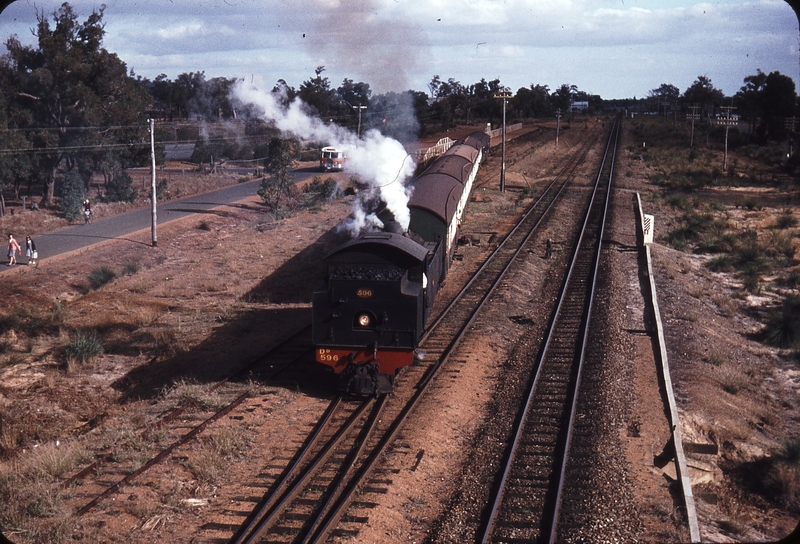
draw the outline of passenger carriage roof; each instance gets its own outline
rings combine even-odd
[[[478,157],[479,151],[473,147],[468,145],[458,144],[451,147],[444,155],[454,155],[462,157],[474,164]]]
[[[460,144],[468,145],[476,149],[482,149],[490,144],[491,138],[489,135],[484,132],[476,132],[468,135],[460,139],[455,143]]]
[[[458,203],[463,191],[463,185],[451,176],[444,174],[426,172],[416,179],[413,191],[409,201],[409,208],[417,207],[425,209],[438,216],[445,224],[449,223],[456,211]]]
[[[472,163],[469,159],[457,154],[443,155],[436,160],[433,164],[420,175],[418,179],[431,174],[439,174],[448,175],[460,183],[464,183],[467,179],[472,168]]]

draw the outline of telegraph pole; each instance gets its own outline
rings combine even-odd
[[[502,137],[502,157],[501,168],[500,191],[504,193],[505,187],[505,172],[506,150],[506,108],[507,100],[513,96],[509,89],[504,87],[498,93],[494,95],[494,98],[501,99],[503,100],[503,114]]]
[[[557,148],[559,139],[560,123],[561,111],[559,107],[556,111],[557,123],[557,129],[556,134],[555,145]]]
[[[157,192],[156,185],[156,165],[154,139],[154,119],[150,118],[149,120],[149,126],[151,150],[151,214],[152,218],[151,229],[152,247],[157,247],[157,205],[156,196]]]
[[[794,115],[790,118],[786,118],[784,122],[784,128],[788,129],[791,133],[789,140],[789,152],[787,158],[791,158],[793,151],[793,142],[795,135],[798,120]]]
[[[357,137],[360,139],[360,130],[361,126],[362,110],[367,109],[367,106],[361,105],[355,106],[351,104],[347,101],[343,99],[339,99],[343,102],[349,106],[353,109],[358,111]]]
[[[700,119],[700,114],[696,111],[701,107],[695,103],[694,105],[686,107],[692,111],[691,113],[687,114],[687,118],[691,119],[692,123],[691,125],[690,148],[693,147],[694,120]]]
[[[367,106],[364,106],[360,104],[357,106],[353,106],[353,108],[358,110],[358,119],[357,136],[360,140],[360,133],[362,114],[362,110],[367,108]]]
[[[737,109],[732,106],[721,106],[721,109],[726,111],[721,116],[717,118],[716,123],[725,126],[725,141],[723,165],[723,172],[727,172],[728,137],[728,133],[731,126],[738,126],[738,119],[733,118],[731,114],[731,110]]]

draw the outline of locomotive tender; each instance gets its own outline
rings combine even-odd
[[[317,361],[332,368],[340,377],[340,386],[348,392],[369,395],[391,392],[394,375],[399,369],[412,363],[438,290],[448,271],[454,248],[458,228],[480,165],[488,153],[490,138],[487,133],[475,132],[459,140],[410,183],[414,187],[409,201],[410,221],[408,232],[401,232],[390,211],[384,210],[377,215],[384,225],[383,231],[364,233],[331,251],[324,259],[326,278],[324,286],[314,292],[312,300],[312,337]]]

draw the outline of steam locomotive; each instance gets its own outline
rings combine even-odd
[[[328,366],[339,376],[340,388],[352,393],[367,395],[382,394],[391,392],[394,376],[399,369],[412,363],[437,293],[447,274],[453,253],[457,231],[480,165],[488,154],[490,138],[487,133],[475,132],[459,140],[411,182],[413,191],[409,201],[410,221],[407,232],[398,232],[393,215],[387,209],[379,210],[378,216],[386,227],[380,231],[365,233],[337,247],[324,258],[325,284],[312,294],[312,338],[318,362]]]

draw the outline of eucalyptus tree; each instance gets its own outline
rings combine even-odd
[[[299,153],[299,142],[295,139],[274,137],[270,141],[268,148],[268,156],[265,160],[265,166],[269,175],[262,180],[257,193],[277,216],[281,216],[281,208],[288,204],[291,208],[291,202],[296,190],[295,179],[291,172],[297,165],[296,158]]]
[[[29,155],[25,153],[15,153],[14,150],[22,150],[26,148],[25,133],[9,122],[9,117],[4,96],[0,92],[0,217],[5,216],[5,202],[2,190],[7,186],[13,187],[15,198],[19,198],[19,194],[22,183],[30,177],[31,164]],[[5,87],[0,80],[0,88]]]
[[[330,116],[331,111],[338,103],[335,90],[331,88],[329,78],[321,76],[325,70],[325,66],[318,66],[315,70],[315,77],[305,81],[301,85],[298,94],[299,98],[317,114],[324,119]]]
[[[665,115],[669,111],[675,111],[680,98],[680,89],[672,84],[662,83],[658,88],[650,90],[648,94],[650,98],[656,102],[656,108],[660,113],[662,105],[664,108]]]
[[[698,104],[701,109],[701,114],[709,118],[713,116],[716,107],[723,105],[724,93],[720,90],[714,87],[709,77],[700,75],[691,86],[687,88],[683,95],[684,102],[688,104]]]
[[[550,91],[547,85],[531,84],[530,87],[523,87],[518,90],[514,98],[511,102],[512,109],[518,118],[532,118],[548,116],[554,114],[555,107],[551,98]]]
[[[97,162],[108,159],[108,149],[116,150],[117,161],[121,163],[133,162],[147,154],[143,130],[145,110],[151,101],[143,85],[127,73],[126,64],[101,46],[105,33],[103,19],[104,6],[95,9],[82,24],[72,7],[66,2],[52,14],[53,26],[44,13],[37,11],[37,26],[34,32],[38,42],[35,47],[23,45],[15,35],[6,40],[7,52],[0,61],[0,77],[10,123],[25,131],[27,148],[23,151],[31,155],[31,176],[39,172],[45,182],[44,204],[52,204],[59,165],[64,164],[68,171],[80,172],[86,184]]]
[[[577,86],[573,84],[572,85],[564,83],[551,93],[551,101],[554,106],[560,110],[562,114],[568,113],[578,90]]]

